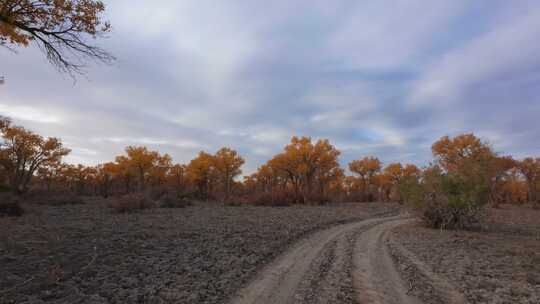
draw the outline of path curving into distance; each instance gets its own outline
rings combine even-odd
[[[230,302],[232,304],[261,304],[344,303],[379,304],[421,304],[421,300],[408,294],[408,284],[402,280],[388,251],[389,231],[412,220],[401,216],[376,218],[340,225],[314,233],[299,241],[260,271],[250,283],[240,290]],[[436,280],[436,288],[442,292],[441,298],[448,299],[448,303],[465,303],[451,285],[433,274],[428,274]],[[426,272],[425,266],[419,262],[418,268]],[[407,251],[410,261],[417,262]]]

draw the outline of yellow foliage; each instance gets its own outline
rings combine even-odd
[[[230,194],[233,183],[235,177],[241,174],[242,171],[240,169],[245,161],[236,151],[229,148],[224,147],[219,150],[215,155],[213,159],[215,168],[216,169],[223,184],[224,188],[225,195],[227,198]]]
[[[35,172],[45,164],[50,163],[58,162],[71,151],[63,147],[62,142],[57,138],[45,138],[22,127],[18,126],[12,126],[10,121],[6,119],[0,119],[0,130],[3,140],[0,144],[0,165],[7,173],[10,185],[13,191],[17,193],[22,193],[28,191],[28,186]]]
[[[105,9],[103,2],[94,0],[64,0],[60,1],[46,0],[1,0],[0,5],[0,45],[28,46],[30,42],[35,42],[46,55],[48,60],[62,70],[69,71],[76,71],[82,66],[78,63],[72,63],[66,55],[87,57],[104,61],[114,59],[99,47],[86,45],[85,38],[95,38],[111,31],[111,26],[107,21],[103,21],[101,16]]]

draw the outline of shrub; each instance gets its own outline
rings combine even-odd
[[[20,201],[18,198],[10,196],[0,197],[0,217],[5,216],[21,216],[24,214],[24,210],[20,205]]]
[[[159,206],[162,208],[184,208],[193,205],[191,201],[186,197],[180,197],[168,194],[163,196],[162,196],[159,201]]]
[[[300,202],[299,198],[293,193],[286,191],[276,191],[272,192],[266,192],[253,194],[246,197],[245,201],[246,203],[258,206],[289,206]]]
[[[307,200],[310,204],[319,205],[323,205],[327,204],[331,202],[331,200],[328,196],[320,194],[313,194],[308,196]]]
[[[152,189],[148,191],[148,197],[153,200],[155,201],[159,200],[164,197],[168,195],[168,190],[163,187],[153,187]]]
[[[128,194],[118,198],[114,198],[110,199],[109,203],[109,207],[111,207],[115,211],[120,213],[135,212],[142,210],[149,209],[157,207],[156,206],[155,202],[149,199],[141,193],[136,193],[132,194]]]
[[[410,184],[405,197],[407,202],[411,204],[424,221],[426,225],[433,228],[450,229],[468,229],[479,228],[481,219],[484,213],[484,207],[487,203],[489,199],[489,187],[481,181],[453,174],[443,173],[439,171],[428,169],[424,175],[423,181],[415,185]]]
[[[224,200],[224,205],[226,206],[235,207],[239,207],[243,205],[249,204],[248,197],[244,196],[231,196]]]
[[[432,145],[432,152],[435,159],[434,165],[424,171],[418,184],[408,191],[403,192],[407,201],[411,202],[429,226],[437,228],[453,228],[457,229],[478,228],[484,209],[494,194],[494,181],[513,164],[505,158],[498,157],[489,144],[483,142],[472,134],[464,134],[451,138],[446,135]]]
[[[427,201],[421,215],[424,222],[430,227],[444,229],[469,229],[480,228],[480,220],[483,214],[483,208],[475,204],[456,205],[448,202],[446,197],[440,197],[434,196]]]

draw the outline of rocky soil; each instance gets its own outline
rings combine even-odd
[[[502,206],[502,208],[491,210],[484,231],[471,232],[455,231],[443,231],[424,228],[417,223],[401,227],[393,231],[392,238],[410,252],[436,276],[443,278],[465,295],[467,302],[492,304],[505,303],[540,303],[540,211],[524,207]],[[393,254],[394,259],[401,268],[401,274],[411,284],[410,292],[423,299],[425,303],[447,303],[448,301],[436,298],[437,294],[433,285],[433,280],[417,269],[416,264],[411,264],[399,251]]]
[[[316,207],[234,207],[199,205],[182,209],[155,209],[132,214],[116,214],[98,204],[67,206],[30,206],[27,214],[20,218],[0,218],[0,303],[223,303],[250,280],[263,266],[307,233],[334,225],[394,212],[398,209],[396,205],[384,204],[350,204]],[[327,256],[332,254],[333,246],[342,246],[337,243],[328,247]],[[321,256],[320,265],[324,268],[326,258]]]

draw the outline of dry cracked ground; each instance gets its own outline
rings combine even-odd
[[[200,205],[181,209],[159,209],[124,215],[115,214],[97,204],[58,207],[32,206],[30,214],[18,219],[0,219],[0,303],[313,303],[539,303],[540,291],[540,212],[522,208],[512,208],[493,211],[487,230],[480,232],[447,232],[423,228],[395,204],[345,204],[317,207],[234,207]]]

